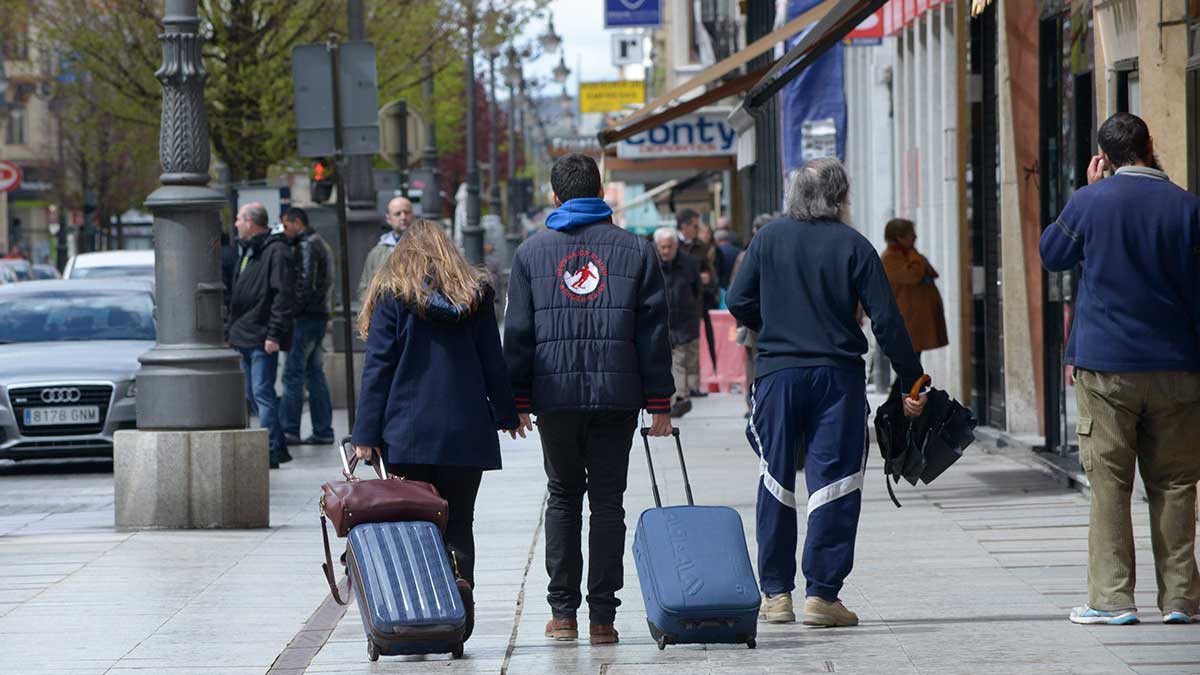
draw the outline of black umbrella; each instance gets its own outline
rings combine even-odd
[[[973,431],[977,424],[973,414],[943,391],[931,388],[928,394],[928,401],[920,417],[913,419],[905,417],[899,389],[894,390],[888,400],[877,411],[875,421],[877,439],[884,462],[885,481],[891,499],[897,507],[901,506],[894,493],[892,483],[904,479],[914,486],[920,481],[929,484],[960,458],[965,450],[975,439]],[[915,399],[922,387],[931,381],[926,374],[913,387],[908,395]]]

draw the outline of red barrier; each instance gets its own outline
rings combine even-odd
[[[717,359],[717,366],[714,370],[705,333],[702,326],[700,340],[701,384],[707,391],[733,393],[735,384],[737,393],[743,391],[745,374],[745,348],[736,342],[736,322],[728,310],[710,310],[709,314],[712,323]]]

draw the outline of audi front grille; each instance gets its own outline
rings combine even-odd
[[[41,437],[86,435],[100,434],[103,430],[110,410],[114,386],[105,384],[103,385],[59,385],[13,388],[9,389],[8,395],[21,435],[28,438]],[[29,426],[25,426],[25,409],[30,408],[48,408],[64,406],[93,406],[99,407],[99,421],[94,424]]]

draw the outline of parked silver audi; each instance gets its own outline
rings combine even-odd
[[[36,459],[111,456],[114,431],[136,428],[135,400],[138,357],[153,347],[155,336],[153,285],[149,280],[123,279],[35,281],[0,286],[0,459]]]

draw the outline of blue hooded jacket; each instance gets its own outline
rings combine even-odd
[[[546,219],[546,227],[556,231],[567,231],[580,226],[610,220],[614,211],[600,198],[578,198],[566,201]]]

